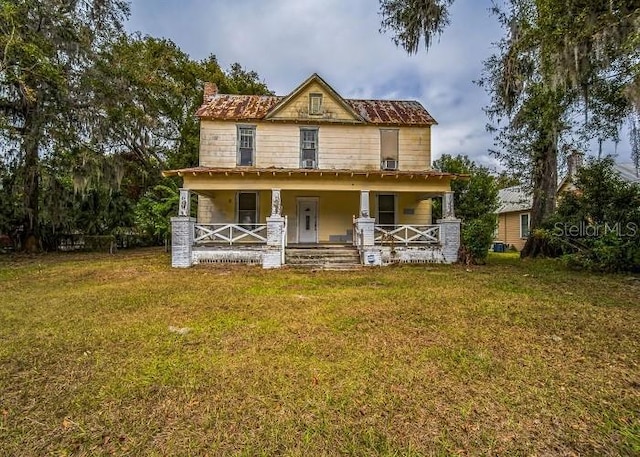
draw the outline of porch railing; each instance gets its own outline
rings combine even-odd
[[[440,225],[375,225],[375,244],[402,244],[406,245],[413,244],[436,244],[440,242]]]
[[[235,243],[266,243],[267,239],[267,224],[195,224],[194,244],[215,243],[225,243],[231,245]]]

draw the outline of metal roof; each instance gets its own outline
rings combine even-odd
[[[415,101],[385,100],[365,100],[345,99],[344,101],[369,124],[396,126],[428,126],[438,124],[435,120],[419,102]],[[220,94],[209,97],[197,111],[196,116],[203,118],[236,121],[255,121],[264,120],[269,113],[285,97],[277,96],[239,95]],[[318,123],[327,122],[319,118]]]
[[[532,195],[520,186],[514,186],[508,188],[500,189],[498,194],[499,206],[496,212],[499,213],[504,213],[530,210],[532,206]]]

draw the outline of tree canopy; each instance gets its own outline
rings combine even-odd
[[[590,139],[611,139],[618,141],[621,122],[637,114],[640,108],[640,7],[635,0],[612,1],[606,0],[583,1],[579,0],[508,0],[504,9],[494,5],[493,12],[504,26],[505,36],[499,43],[499,51],[487,61],[480,83],[491,94],[491,104],[487,107],[498,148],[494,152],[509,168],[519,172],[521,177],[531,184],[533,192],[532,227],[538,227],[554,212],[559,152],[566,146],[586,145]],[[411,54],[416,52],[422,39],[428,49],[433,40],[448,24],[448,10],[454,1],[432,0],[381,1],[382,28],[394,32],[393,40]],[[632,129],[632,151],[637,157],[637,127]],[[524,254],[530,250],[528,242]]]
[[[226,71],[220,68],[214,55],[196,62],[169,40],[124,33],[122,23],[128,15],[128,3],[123,0],[96,0],[81,2],[44,2],[33,0],[0,3],[0,183],[6,196],[0,206],[0,233],[10,233],[20,240],[23,248],[54,247],[57,234],[78,232],[94,234],[112,233],[117,230],[132,230],[142,197],[172,199],[166,194],[176,187],[160,177],[160,169],[194,166],[198,160],[199,126],[194,114],[200,104],[205,80],[215,82],[226,93],[269,94],[269,90],[256,73],[234,64]],[[145,208],[164,210],[162,205],[146,201]]]

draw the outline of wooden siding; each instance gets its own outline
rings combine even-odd
[[[502,213],[498,215],[498,233],[495,241],[500,241],[514,247],[519,251],[523,248],[527,238],[520,238],[520,215],[530,213],[527,211],[523,211],[521,212],[514,212]]]
[[[255,155],[255,167],[299,168],[300,160],[300,127],[318,127],[318,168],[331,169],[380,170],[380,128],[375,126],[352,125],[325,125],[316,126],[307,123],[290,125],[265,122],[260,122],[256,124]],[[237,124],[232,122],[203,120],[201,124],[200,165],[212,167],[236,167],[237,153]],[[430,127],[400,127],[399,132],[399,152],[398,161],[400,170],[429,170],[431,161],[431,142]]]
[[[314,198],[318,200],[318,236],[319,242],[327,242],[334,241],[336,237],[346,237],[352,229],[353,217],[359,213],[360,192],[306,191],[287,191],[281,193],[282,209],[282,214],[288,217],[288,240],[292,243],[297,242],[297,201],[301,198]],[[236,199],[237,191],[223,190],[199,195],[198,202],[198,223],[236,223]],[[397,194],[397,224],[414,224],[418,225],[431,224],[431,200],[419,200],[420,195],[413,193]],[[259,223],[265,223],[271,209],[271,191],[260,191],[259,196]],[[376,194],[370,193],[370,208],[374,217],[376,210]],[[404,214],[405,208],[412,208],[415,213],[410,215]]]
[[[276,120],[292,120],[304,122],[313,122],[314,119],[322,119],[323,121],[342,122],[362,122],[340,104],[334,97],[327,93],[321,85],[316,82],[310,84],[295,97],[290,100],[278,110],[272,118]],[[309,115],[309,95],[312,93],[318,93],[322,94],[322,114],[314,115]]]

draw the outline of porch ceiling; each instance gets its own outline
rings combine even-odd
[[[355,170],[335,169],[294,169],[272,168],[249,168],[245,167],[231,168],[196,167],[164,171],[163,176],[179,176],[183,178],[185,188],[196,190],[262,190],[276,188],[287,190],[314,190],[318,191],[339,190],[360,190],[406,192],[434,192],[438,193],[450,190],[450,181],[457,179],[467,179],[469,175],[459,175],[430,170],[426,171]]]

